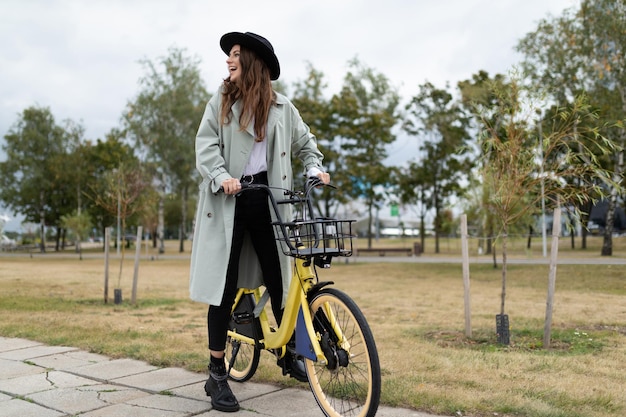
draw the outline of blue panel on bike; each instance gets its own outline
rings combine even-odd
[[[296,348],[295,346],[296,353],[302,356],[311,360],[316,361],[317,359],[309,338],[306,327],[303,314],[302,307],[300,307],[298,314],[295,333],[296,333]]]

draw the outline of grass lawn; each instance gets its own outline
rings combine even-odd
[[[355,299],[366,315],[377,342],[383,375],[383,404],[451,416],[459,411],[465,416],[590,417],[626,415],[626,267],[622,265],[558,265],[551,350],[543,349],[542,343],[547,291],[548,265],[510,265],[506,307],[511,327],[511,345],[503,346],[496,342],[495,317],[500,311],[501,271],[488,264],[471,264],[472,338],[464,337],[463,285],[460,264],[428,263],[364,263],[336,263],[331,269],[319,272],[322,280],[331,280]],[[199,372],[207,371],[206,306],[188,300],[189,259],[187,255],[140,261],[137,306],[129,305],[133,270],[132,251],[127,254],[122,283],[125,302],[119,306],[112,303],[112,286],[117,280],[118,262],[113,260],[110,270],[110,303],[103,304],[103,262],[101,258],[47,255],[0,256],[0,336],[27,338],[55,345],[68,345],[111,356],[140,359],[159,366],[178,366]],[[252,381],[307,387],[282,376],[271,355],[264,352],[259,370]],[[513,256],[541,257],[540,237],[534,243],[534,253],[529,254],[524,244],[514,245]],[[581,256],[581,251],[562,249],[563,256]],[[616,257],[624,258],[623,242],[618,240]],[[590,247],[588,257],[599,253],[599,246]],[[166,253],[177,254],[175,241]],[[384,241],[378,244],[410,244]],[[453,248],[447,255],[458,253]]]

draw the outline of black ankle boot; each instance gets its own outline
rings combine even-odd
[[[293,378],[301,382],[308,382],[308,378],[306,374],[304,360],[296,354],[295,349],[295,342],[291,341],[287,344],[287,348],[284,356],[277,361],[277,363],[282,369],[284,375],[288,374]]]
[[[239,404],[228,384],[227,378],[228,378],[224,364],[217,365],[212,362],[209,367],[209,377],[205,384],[205,388],[206,395],[211,397],[211,404],[215,410],[226,412],[235,412],[239,410]]]

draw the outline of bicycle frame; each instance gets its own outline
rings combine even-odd
[[[326,359],[313,326],[311,314],[308,307],[307,294],[315,286],[316,276],[311,262],[303,259],[295,259],[295,265],[281,324],[274,332],[272,329],[266,312],[264,308],[258,317],[260,322],[263,335],[258,342],[262,344],[262,348],[268,350],[284,348],[293,334],[300,311],[304,322],[307,334],[316,360],[326,364]],[[254,289],[239,289],[234,305],[235,307],[243,295],[253,293],[258,304],[262,296],[261,287]],[[230,331],[227,334],[232,338],[253,345],[257,344],[255,339]]]

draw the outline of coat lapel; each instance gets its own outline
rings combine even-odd
[[[233,121],[235,121],[239,126],[239,122],[242,111],[242,105],[240,101],[238,101],[233,105],[232,109],[233,115]],[[253,123],[249,123],[245,130],[247,132],[254,138],[254,127]]]
[[[268,167],[270,166],[271,160],[270,155],[273,155],[274,144],[275,140],[275,134],[276,126],[278,119],[279,115],[279,111],[276,106],[272,106],[268,116],[267,135],[268,145],[267,143]]]
[[[276,138],[276,127],[279,122],[281,116],[284,112],[283,106],[285,105],[286,101],[284,97],[277,93],[276,103],[270,109],[268,117],[267,135],[268,139],[268,147],[267,151],[268,155],[268,167],[271,167],[272,163],[272,157],[274,154],[274,149]]]

